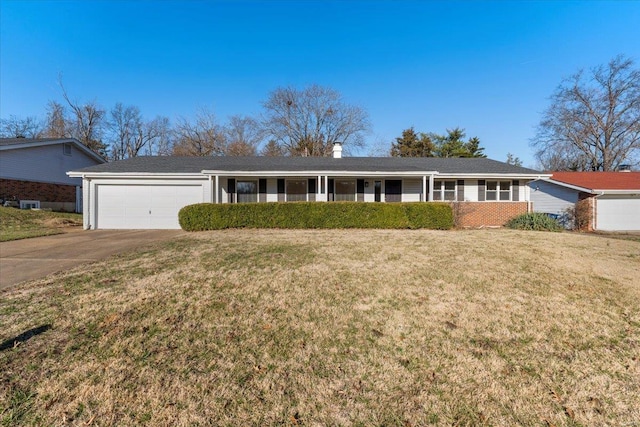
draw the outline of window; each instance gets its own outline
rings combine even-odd
[[[40,207],[40,203],[39,201],[31,200],[20,200],[20,209],[39,209]]]
[[[256,181],[238,181],[236,189],[237,191],[237,203],[257,203],[257,192],[258,186]]]
[[[307,180],[286,180],[286,201],[307,201]]]
[[[486,200],[489,201],[511,201],[511,181],[486,181]]]
[[[70,156],[72,153],[71,144],[67,143],[64,143],[63,146],[63,154],[66,155]]]
[[[335,179],[335,201],[355,201],[356,193],[356,180],[341,180]]]
[[[434,201],[456,201],[456,181],[434,181],[434,185],[433,198]]]

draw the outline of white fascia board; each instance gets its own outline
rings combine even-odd
[[[596,194],[596,190],[586,188],[558,181],[551,178],[547,178],[545,179],[541,179],[544,181],[571,189],[575,190],[592,194]]]
[[[168,178],[178,179],[183,178],[187,179],[200,178],[206,178],[200,173],[122,173],[86,172],[70,171],[66,173],[69,177],[75,177],[96,179],[105,178],[120,178],[118,179],[134,178],[138,179],[143,178],[155,179]]]
[[[507,173],[477,173],[473,174],[465,173],[444,173],[436,175],[438,176],[436,177],[445,179],[447,178],[456,179],[517,179],[530,180],[545,179],[551,176],[550,174],[541,174],[533,175],[529,174]]]
[[[597,192],[601,195],[640,195],[640,189],[625,189],[623,190],[594,190],[592,191]]]
[[[317,176],[332,176],[369,177],[421,177],[425,175],[437,175],[438,171],[417,171],[401,172],[379,171],[338,171],[334,170],[328,171],[316,170],[294,171],[240,171],[218,170],[203,170],[201,174],[208,175],[233,176],[254,177],[266,177]]]

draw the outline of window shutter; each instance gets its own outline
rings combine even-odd
[[[327,200],[329,201],[333,201],[334,199],[334,179],[328,179],[328,186],[327,193],[328,197]]]
[[[457,195],[456,200],[459,201],[464,201],[464,180],[458,180],[457,183]]]
[[[481,201],[485,201],[486,183],[486,181],[484,180],[479,180],[478,183],[478,200]]]
[[[228,195],[228,202],[231,203],[235,203],[235,194],[236,190],[235,179],[230,178],[232,179],[228,179],[228,191],[227,189]]]
[[[519,201],[519,182],[518,180],[514,180],[512,184],[512,200],[515,201]]]
[[[266,202],[267,196],[266,198],[267,188],[267,180],[265,179],[259,179],[258,187],[259,197],[259,202]]]
[[[309,179],[308,180],[308,187],[307,185],[308,193],[308,201],[316,201],[316,179],[312,178],[311,178]]]
[[[278,178],[277,183],[278,201],[281,202],[285,201],[285,180],[283,179],[279,179]]]
[[[365,189],[364,179],[358,179],[356,184],[356,189],[357,195],[356,200],[360,202],[364,202],[364,187]]]

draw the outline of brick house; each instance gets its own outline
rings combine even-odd
[[[0,199],[14,203],[22,208],[34,207],[59,211],[82,212],[82,183],[65,175],[68,170],[98,165],[107,162],[74,138],[50,139],[0,138]]]
[[[247,203],[308,201],[317,202],[438,202],[453,203],[457,225],[464,227],[502,226],[508,219],[531,210],[528,182],[549,176],[534,170],[484,158],[385,158],[341,157],[341,147],[336,147],[333,158],[329,157],[138,157],[71,171],[69,175],[84,180],[84,225],[85,229],[178,228],[178,211],[184,206],[196,203]]]

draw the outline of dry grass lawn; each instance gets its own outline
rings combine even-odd
[[[142,425],[167,426],[230,425],[397,425],[406,426],[439,425],[640,426],[640,242],[587,235],[499,230],[449,231],[292,231],[230,230],[201,233],[43,279],[0,294],[0,401],[0,419],[3,425]]]
[[[40,210],[22,210],[11,207],[0,207],[0,242],[65,233],[64,229],[82,226],[82,215],[74,213],[65,213]]]

